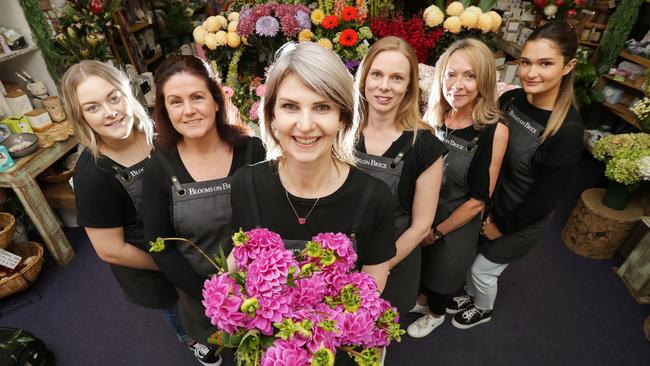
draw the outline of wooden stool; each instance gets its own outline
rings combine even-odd
[[[606,259],[611,258],[630,232],[643,213],[641,206],[636,202],[631,202],[625,210],[619,211],[604,206],[601,201],[606,189],[598,188],[591,188],[584,191],[561,233],[561,237],[566,245],[577,254],[593,259]]]
[[[627,259],[616,272],[622,280],[632,295],[638,303],[645,304],[650,304],[650,233],[647,233],[639,242],[636,248],[630,254]],[[650,216],[642,217],[642,221],[646,226],[650,227]]]

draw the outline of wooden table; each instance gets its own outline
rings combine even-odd
[[[0,174],[0,187],[12,188],[18,197],[30,218],[36,227],[50,252],[59,265],[66,265],[74,256],[74,252],[62,229],[56,216],[47,202],[35,178],[39,174],[76,146],[78,142],[75,137],[71,136],[66,141],[58,142],[48,148],[40,148],[32,154],[15,160],[15,165]]]

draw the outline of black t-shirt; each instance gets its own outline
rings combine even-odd
[[[89,228],[107,228],[126,227],[136,224],[138,215],[130,196],[115,176],[112,166],[124,167],[104,156],[99,156],[96,161],[90,152],[84,148],[76,164],[73,178],[78,225]],[[143,270],[126,267],[114,264],[108,264],[128,300],[142,306],[152,308],[165,308],[171,306],[177,300],[177,294],[172,284],[159,271]],[[144,233],[141,233],[141,239],[136,239],[137,243],[129,243],[144,250]]]
[[[494,135],[496,130],[497,124],[485,125],[480,131],[476,129],[471,125],[465,128],[453,131],[454,135],[466,141],[471,141],[478,136],[475,149],[476,149],[468,170],[468,183],[470,190],[470,196],[479,200],[486,202],[490,200],[489,189],[490,180],[489,169],[491,164]]]
[[[564,191],[568,180],[571,176],[574,167],[579,160],[583,149],[583,126],[582,119],[577,111],[571,106],[560,129],[553,135],[549,137],[538,147],[532,158],[532,165],[536,175],[536,180],[522,203],[511,212],[503,214],[500,216],[493,212],[494,219],[497,225],[503,233],[515,232],[541,220],[553,211]],[[523,89],[514,89],[503,94],[499,100],[500,107],[510,103],[542,126],[546,126],[552,112],[535,107],[529,102]]]
[[[173,220],[171,193],[171,178],[164,169],[159,158],[152,158],[146,166],[144,174],[144,214],[145,234],[147,241],[152,241],[159,237],[171,237],[176,235]],[[201,300],[201,295],[204,278],[195,271],[185,258],[176,248],[174,242],[166,242],[166,249],[160,252],[152,253],[153,258],[165,275],[179,288],[197,300]],[[239,168],[249,163],[255,163],[265,159],[265,151],[260,139],[255,137],[250,137],[238,146],[234,147],[232,161],[228,176],[232,176]],[[183,164],[177,149],[170,152],[156,152],[164,155],[171,166],[180,184],[195,182]],[[250,161],[247,161],[249,148],[251,150]]]
[[[439,158],[447,153],[447,148],[428,130],[419,131],[415,143],[403,158],[404,163],[403,168],[398,186],[398,197],[401,207],[408,211],[411,211],[415,192],[416,181],[420,175],[434,163]],[[413,140],[413,131],[404,131],[390,146],[381,157],[395,158],[399,152],[403,149],[406,144],[412,144]],[[362,153],[366,153],[365,140],[362,134],[356,145],[356,149]]]
[[[256,216],[253,211],[246,182],[248,171],[252,171],[256,201],[259,212],[260,225],[279,234],[285,240],[310,240],[316,234],[326,232],[340,232],[348,234],[352,231],[357,233],[358,256],[358,266],[380,264],[395,256],[396,250],[394,237],[395,227],[391,193],[386,185],[355,167],[351,167],[347,178],[342,186],[330,195],[320,198],[304,225],[298,224],[296,215],[293,211],[287,199],[286,192],[281,182],[274,162],[264,162],[240,169],[233,177],[232,192],[233,226],[248,230],[255,227]],[[315,203],[315,199],[305,199],[288,194],[295,209],[301,215],[305,215]],[[359,211],[364,194],[373,180],[375,181],[365,210]],[[353,227],[356,216],[360,211],[361,217],[359,227]]]

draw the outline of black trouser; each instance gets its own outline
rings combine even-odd
[[[446,314],[446,305],[453,294],[442,294],[428,289],[424,286],[422,286],[422,290],[427,299],[428,306],[430,311],[435,315],[441,316]]]

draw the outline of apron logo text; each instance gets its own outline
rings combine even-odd
[[[379,168],[386,169],[388,166],[388,164],[379,162],[373,159],[368,160],[366,159],[359,159],[359,162],[364,165],[379,167]]]
[[[464,146],[449,138],[445,138],[444,141],[444,143],[453,147],[459,150],[464,150],[465,148]]]
[[[188,190],[189,195],[194,195],[207,193],[218,192],[232,189],[230,183],[225,182],[221,184],[216,186],[215,186],[203,188],[196,188],[190,187]]]
[[[133,170],[128,172],[128,175],[132,178],[136,177],[138,175],[143,172],[144,168],[143,166],[142,168],[141,168],[137,170]]]
[[[523,121],[520,117],[515,114],[513,110],[510,110],[509,115],[524,128],[528,130],[533,134],[536,135],[538,134],[538,130],[527,121]]]

